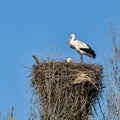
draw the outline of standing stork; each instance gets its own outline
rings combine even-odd
[[[78,40],[75,40],[75,34],[71,34],[69,40],[70,47],[74,49],[80,54],[80,59],[82,63],[83,59],[82,54],[84,54],[95,59],[96,55],[94,51],[92,50],[90,46]]]

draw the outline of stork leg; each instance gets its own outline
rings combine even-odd
[[[80,60],[81,64],[83,62],[83,58],[81,53],[80,55]]]

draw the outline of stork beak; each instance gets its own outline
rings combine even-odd
[[[68,41],[69,43],[70,41],[72,38],[72,37],[71,35]]]
[[[68,42],[70,42],[70,39],[68,39]]]
[[[68,40],[69,43],[71,39],[71,36]]]

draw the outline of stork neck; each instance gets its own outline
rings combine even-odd
[[[73,42],[74,40],[74,38],[72,38],[71,37],[70,42]]]

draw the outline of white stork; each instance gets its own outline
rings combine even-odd
[[[90,46],[80,41],[76,40],[74,40],[75,38],[75,34],[71,34],[69,40],[70,47],[76,50],[80,55],[81,63],[83,60],[82,54],[84,54],[95,59],[96,55],[94,51],[92,50]]]
[[[73,62],[72,61],[72,60],[69,56],[67,59],[68,64],[69,63]]]

